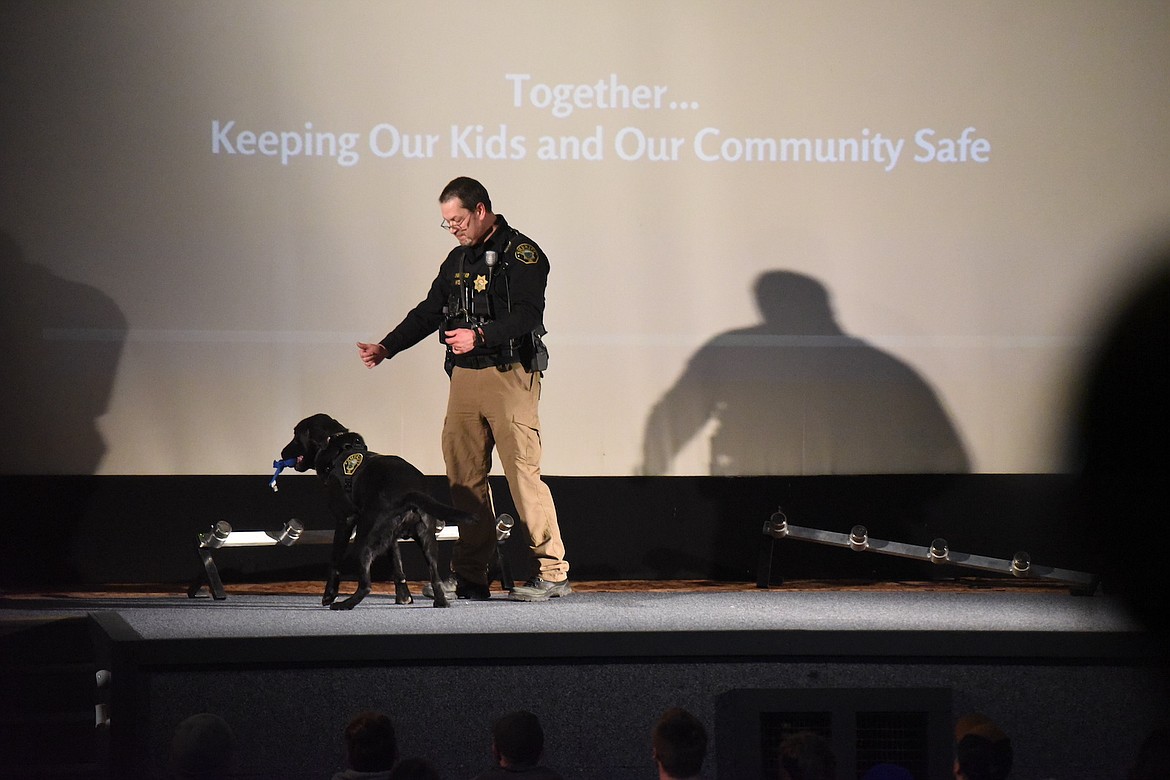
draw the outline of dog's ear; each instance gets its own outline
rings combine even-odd
[[[348,433],[349,429],[337,420],[327,415],[319,415],[321,428],[324,434],[324,439],[326,440],[331,437],[339,435],[343,433]]]
[[[306,426],[301,432],[299,439],[307,457],[311,457],[324,446],[325,438],[321,433],[319,426]]]
[[[315,465],[325,465],[316,463],[328,450],[329,443],[332,438],[350,431],[329,415],[317,414],[305,420],[303,443],[306,458],[312,460]]]

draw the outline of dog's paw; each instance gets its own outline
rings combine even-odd
[[[400,581],[395,584],[395,603],[398,605],[407,605],[412,604],[414,600],[409,587],[405,581]]]
[[[329,604],[329,608],[334,611],[345,611],[352,610],[356,605],[353,599],[347,599],[340,602],[336,602]]]
[[[336,577],[331,576],[327,581],[323,592],[322,603],[323,606],[329,606],[334,603],[339,593],[339,583]]]

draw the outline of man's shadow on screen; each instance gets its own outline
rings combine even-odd
[[[99,467],[107,447],[96,422],[107,410],[127,330],[126,316],[107,295],[88,285],[63,279],[45,268],[26,262],[15,238],[0,229],[0,341],[3,345],[4,373],[0,386],[0,418],[3,422],[4,446],[0,448],[0,479],[4,479],[0,532],[21,541],[0,552],[0,580],[25,583],[66,581],[71,577],[69,554],[71,540],[84,512],[93,485],[90,481],[61,483],[58,475],[93,475]]]
[[[675,457],[700,430],[715,421],[710,441],[710,475],[876,474],[881,473],[961,473],[969,471],[969,461],[959,436],[934,391],[914,370],[898,359],[842,331],[835,320],[827,290],[819,281],[793,271],[764,272],[756,281],[754,288],[763,323],[715,336],[692,357],[679,380],[652,409],[645,428],[643,474],[669,474]]]
[[[0,385],[0,402],[8,445],[0,449],[0,474],[95,474],[107,449],[96,422],[107,410],[127,328],[126,317],[107,295],[88,285],[63,279],[45,268],[25,262],[15,238],[0,229],[0,337],[4,346],[5,379]]]

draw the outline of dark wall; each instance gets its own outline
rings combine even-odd
[[[1004,559],[1026,549],[1036,564],[1086,571],[1091,569],[1093,539],[1080,531],[1068,496],[1069,478],[1057,475],[975,475],[970,474],[788,477],[546,477],[554,496],[575,580],[639,579],[707,579],[754,582],[764,522],[780,507],[791,524],[847,533],[854,524],[866,525],[871,537],[922,545],[944,536],[952,550]],[[275,494],[263,476],[0,476],[0,582],[10,586],[46,584],[184,582],[200,571],[195,549],[197,535],[223,519],[239,530],[268,530],[296,517],[309,529],[331,528],[320,482],[313,476],[282,476]],[[795,541],[779,543],[775,570],[785,578],[862,579],[926,579],[974,574],[966,570]],[[220,549],[215,557],[226,582],[322,578],[327,545],[295,545],[291,547]],[[528,576],[526,539],[518,531],[505,548],[517,579]],[[503,479],[492,478],[498,512],[515,513]],[[404,556],[410,577],[421,577],[421,557],[406,549]],[[432,493],[446,498],[445,479],[430,477]]]

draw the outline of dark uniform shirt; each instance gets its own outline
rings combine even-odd
[[[443,261],[426,297],[380,342],[387,350],[389,358],[411,347],[438,330],[452,327],[482,327],[483,338],[472,351],[462,355],[447,357],[457,366],[475,368],[513,363],[523,357],[519,352],[523,338],[534,332],[542,335],[546,285],[550,263],[534,241],[510,227],[502,215],[497,214],[494,232],[477,246],[456,246]],[[484,254],[494,250],[498,256],[494,267],[489,267]]]

